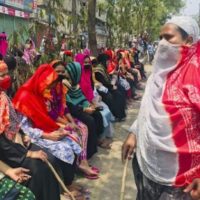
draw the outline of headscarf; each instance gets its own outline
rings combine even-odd
[[[112,60],[113,58],[113,54],[112,50],[106,50],[104,53],[109,56],[109,59]]]
[[[67,101],[68,102],[74,105],[78,105],[84,108],[88,107],[89,105],[89,103],[86,98],[83,94],[83,93],[78,84],[79,84],[81,77],[81,67],[79,63],[77,62],[71,62],[73,63],[69,63],[66,67],[66,70],[70,77],[72,83],[72,87],[70,88],[69,89],[66,97]]]
[[[0,90],[0,135],[3,134],[8,138],[8,139],[13,140],[16,134],[19,130],[19,121],[16,113],[9,98],[4,91]],[[8,68],[6,64],[2,61],[0,63],[0,72],[3,72],[7,70]],[[1,89],[1,84],[0,87]]]
[[[109,70],[107,67],[107,61],[109,60],[109,56],[105,54],[99,54],[99,56],[97,58],[99,65],[98,63],[97,67],[95,67],[94,66],[93,71],[95,77],[95,73],[100,73],[108,83],[109,82],[111,81],[109,76],[108,71],[111,72],[109,71],[114,71],[112,70],[114,69],[110,70],[111,69],[109,65]]]
[[[126,67],[129,69],[131,68],[130,58],[129,51],[124,51],[124,56],[123,61]]]
[[[73,57],[73,54],[71,50],[65,50],[64,53],[64,55],[68,56]]]
[[[0,34],[0,55],[1,53],[3,57],[4,56],[7,54],[8,47],[7,34],[3,32],[1,33]]]
[[[63,60],[65,63],[66,64],[71,63],[69,62],[73,62],[74,56],[72,51],[70,50],[66,50],[65,52],[64,50],[63,56]]]
[[[99,64],[103,65],[103,66],[106,70],[107,66],[107,62],[110,58],[107,54],[103,53],[101,54],[99,54],[99,56],[97,58]]]
[[[199,113],[194,111],[199,109],[199,81],[198,76],[192,77],[192,74],[199,74],[200,52],[200,43],[198,42],[190,47],[186,46],[174,45],[163,39],[158,46],[153,65],[154,67],[153,72],[148,81],[137,119],[130,129],[137,135],[137,156],[140,167],[147,177],[156,182],[168,185],[179,187],[187,185],[195,178],[199,176],[199,126]],[[194,41],[197,41],[198,33],[196,23],[192,23],[188,18],[182,17],[171,20],[170,23],[179,24],[180,27],[193,37]]]
[[[94,95],[92,85],[92,62],[91,65],[91,69],[85,69],[84,66],[84,60],[87,58],[91,59],[90,58],[88,55],[82,54],[77,54],[75,58],[75,61],[80,63],[82,70],[81,78],[80,83],[81,91],[82,89],[83,93],[89,102],[90,102],[94,99]]]
[[[86,56],[90,56],[91,54],[91,53],[90,49],[86,48],[85,48],[83,52],[84,55]]]
[[[24,49],[24,53],[22,57],[25,61],[27,64],[31,64],[31,62],[32,62],[36,52],[35,49],[35,44],[33,40],[32,39],[28,40],[31,41],[32,44],[30,48],[26,48]]]
[[[113,74],[116,70],[116,65],[113,61],[109,61],[107,68],[108,75],[109,74]]]
[[[198,41],[199,37],[199,27],[197,23],[192,17],[186,16],[174,16],[173,18],[166,22],[166,24],[174,24],[181,28],[182,29],[190,36],[193,38],[193,43],[196,43]]]
[[[34,126],[48,133],[57,130],[59,127],[55,122],[48,114],[47,105],[45,104],[45,100],[47,99],[51,99],[51,95],[49,91],[47,90],[48,86],[52,84],[56,79],[57,81],[58,76],[54,69],[53,69],[52,65],[48,64],[43,64],[36,70],[34,74],[25,84],[20,87],[13,99],[13,103],[16,109],[23,114],[32,120]]]

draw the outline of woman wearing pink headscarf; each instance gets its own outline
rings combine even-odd
[[[75,61],[79,62],[81,66],[82,70],[81,77],[80,86],[84,94],[89,102],[92,103],[92,102],[94,98],[94,94],[92,84],[92,78],[91,61],[89,55],[85,54],[77,54],[75,58]]]
[[[31,64],[33,63],[35,59],[38,54],[35,48],[35,44],[32,39],[28,39],[26,42],[24,52],[24,54],[22,58],[25,60],[26,64],[30,65]]]
[[[92,64],[89,55],[83,54],[77,54],[75,57],[75,61],[77,61],[81,66],[81,74],[80,87],[84,95],[89,102],[90,102],[91,106],[90,106],[93,110],[89,114],[94,118],[95,122],[97,135],[100,136],[103,132],[104,128],[103,123],[103,119],[101,113],[99,112],[99,108],[96,104],[95,102],[96,102],[94,95],[92,79]]]

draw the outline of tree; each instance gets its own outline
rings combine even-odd
[[[88,0],[88,28],[89,44],[89,48],[90,48],[93,55],[96,56],[97,56],[98,52],[97,51],[97,47],[96,30],[96,0]]]
[[[119,46],[127,45],[128,38],[134,35],[138,36],[142,34],[147,31],[150,35],[152,40],[156,39],[158,37],[160,26],[165,22],[167,18],[174,14],[178,13],[184,5],[184,0],[137,0],[107,0],[105,4],[106,4],[107,14],[107,26],[109,34],[108,45],[112,45],[115,40],[115,47],[117,42]]]
[[[72,14],[73,28],[73,32],[76,33],[77,33],[78,29],[77,16],[77,4],[76,0],[72,0]]]

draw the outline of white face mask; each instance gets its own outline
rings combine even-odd
[[[173,44],[169,43],[167,40],[163,39],[159,42],[159,43],[154,60],[154,67],[153,72],[156,73],[161,71],[164,70],[168,71],[169,68],[169,70],[176,65],[179,60],[180,56],[180,49],[181,45]]]

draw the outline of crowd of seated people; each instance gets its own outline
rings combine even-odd
[[[69,50],[64,51],[62,57],[58,56],[57,60],[50,61],[39,66],[30,67],[29,62],[24,62],[25,55],[19,58],[8,56],[0,57],[0,170],[1,174],[0,179],[0,200],[11,194],[13,187],[17,192],[17,199],[40,200],[59,200],[62,193],[65,199],[70,199],[70,196],[62,191],[58,182],[49,168],[48,169],[47,160],[51,163],[62,179],[64,183],[76,200],[89,199],[89,193],[88,189],[73,182],[76,173],[82,173],[84,178],[90,180],[94,180],[98,179],[101,172],[99,168],[91,165],[90,160],[98,151],[98,147],[110,150],[114,134],[113,123],[118,122],[126,121],[126,111],[129,105],[139,98],[138,90],[143,89],[142,80],[146,79],[143,63],[134,60],[134,52],[132,49],[126,50],[115,50],[107,49],[100,53],[97,57],[93,57],[88,49],[75,55]]]

